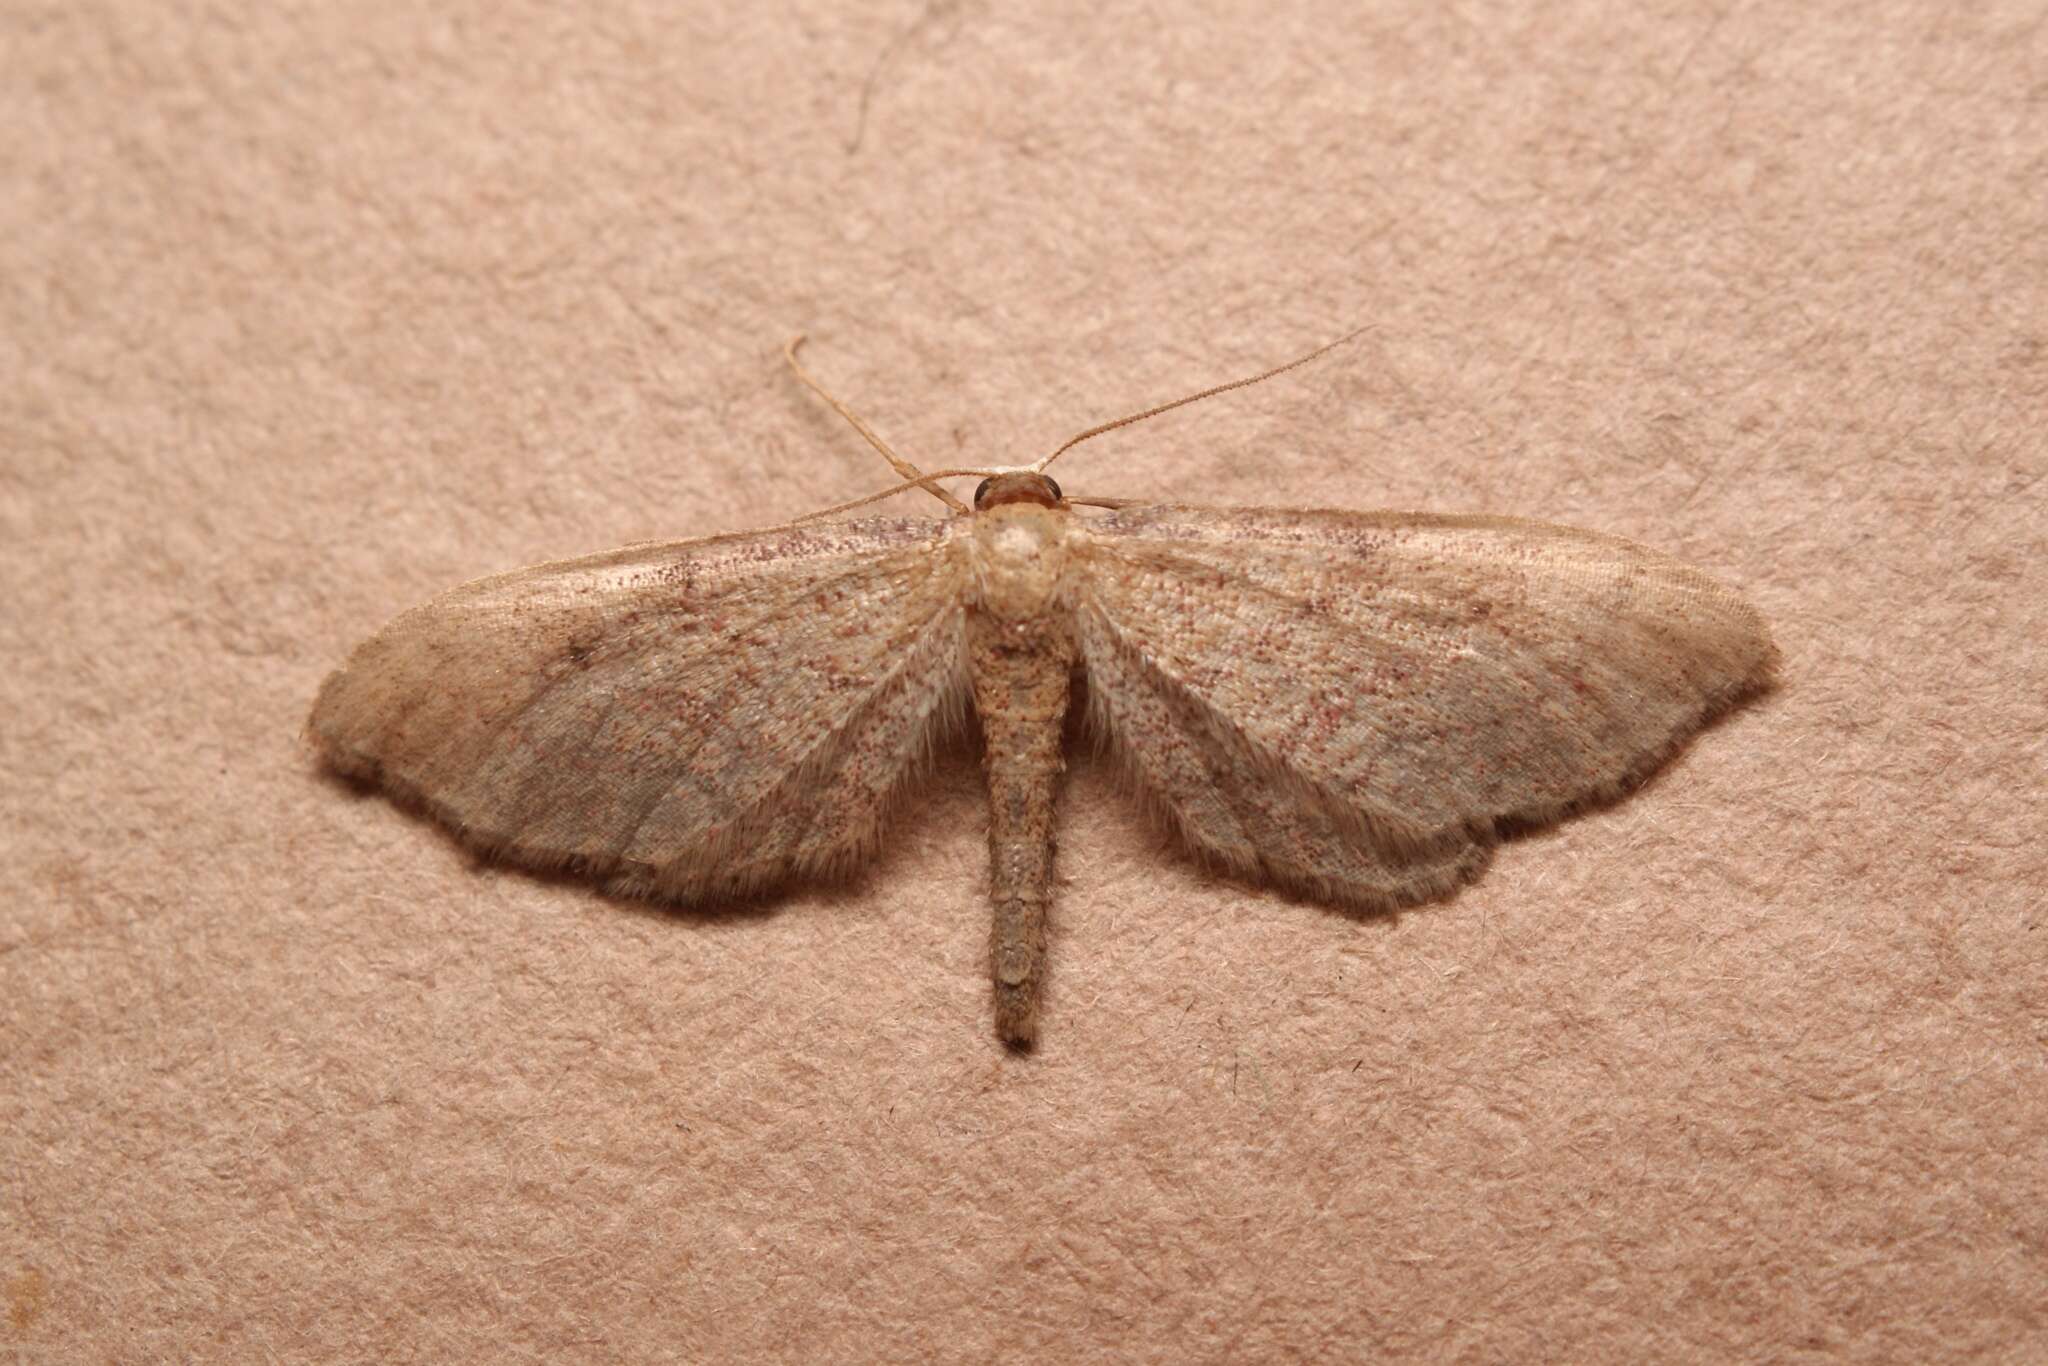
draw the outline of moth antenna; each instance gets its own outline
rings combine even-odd
[[[1050,454],[1028,468],[1040,473],[1061,454],[1074,446],[1099,435],[1164,413],[1173,409],[1230,391],[1259,383],[1315,360],[1333,349],[1354,339],[1374,325],[1367,324],[1290,361],[1256,375],[1217,385],[1169,402],[1089,428],[1070,438]]]
[[[968,512],[968,507],[950,492],[922,481],[927,478],[917,467],[897,455],[865,421],[823,387],[797,360],[796,352],[806,339],[805,334],[798,334],[787,343],[783,352],[785,361],[797,378],[829,404],[844,419],[905,479],[916,482],[957,512]]]
[[[981,468],[961,468],[924,472],[916,472],[902,484],[853,500],[806,514],[793,519],[784,525],[792,526],[823,518],[895,496],[912,488],[923,488],[930,492],[940,493],[931,482],[943,478],[970,476],[990,477],[1003,471]],[[951,503],[963,513],[970,511],[965,505],[948,498]]]
[[[1136,506],[1155,501],[1150,499],[1103,497],[1089,497],[1068,495],[1063,501],[1071,505],[1080,505],[1114,509]]]

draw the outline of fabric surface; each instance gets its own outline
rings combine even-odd
[[[2048,1356],[2048,856],[2043,853],[2048,490],[2048,34],[2034,5],[1629,5],[885,6],[185,5],[113,0],[0,15],[0,432],[0,762],[0,1345],[26,1360],[2037,1359]],[[1374,330],[1312,366],[1079,446],[1053,468],[1069,493],[1214,503],[1503,512],[1627,535],[1696,563],[1760,605],[1786,654],[1780,691],[1717,725],[1632,799],[1504,848],[1486,877],[1447,904],[1359,919],[1201,872],[1083,748],[1068,775],[1040,1050],[1008,1055],[989,1025],[984,801],[971,752],[942,765],[856,883],[683,913],[476,864],[434,828],[318,774],[299,735],[320,679],[389,616],[464,578],[632,541],[768,525],[887,486],[890,472],[779,360],[796,331],[819,378],[924,466],[1027,462],[1084,426],[1283,361],[1364,322]]]

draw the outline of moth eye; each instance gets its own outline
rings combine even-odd
[[[994,476],[983,480],[976,488],[972,501],[974,507],[980,508],[994,481]],[[1057,482],[1046,476],[1039,477],[1046,486],[1055,502],[1063,501],[1064,496]]]

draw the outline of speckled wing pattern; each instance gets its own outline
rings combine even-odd
[[[474,848],[531,867],[577,869],[621,893],[685,900],[764,889],[792,878],[842,872],[873,852],[887,804],[948,725],[963,719],[968,693],[961,650],[967,568],[959,541],[965,522],[907,519],[840,522],[644,546],[519,570],[463,585],[393,620],[324,683],[308,727],[329,765],[424,807]]]
[[[1652,770],[1715,714],[1767,685],[1776,656],[1761,618],[1737,595],[1674,559],[1624,540],[1556,526],[1492,517],[1148,506],[1125,509],[1088,524],[1077,557],[1073,607],[1094,724],[1194,849],[1240,874],[1263,876],[1304,894],[1372,909],[1439,896],[1477,875],[1504,830],[1549,821],[1617,795]]]

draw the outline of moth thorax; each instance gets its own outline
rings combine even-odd
[[[1042,615],[1052,608],[1064,576],[1067,556],[1066,535],[1072,515],[1065,510],[1027,501],[982,508],[976,515],[973,548],[982,608],[1001,619],[1017,621]]]

